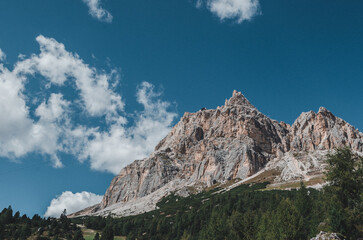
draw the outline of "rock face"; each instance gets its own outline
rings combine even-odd
[[[301,114],[294,123],[290,129],[291,134],[291,149],[298,151],[308,151],[334,149],[335,147],[346,146],[355,151],[363,152],[362,133],[343,120],[335,116],[325,108],[321,107],[320,108],[317,114],[312,111]]]
[[[92,212],[103,214],[114,213],[118,215],[128,215],[135,214],[152,209],[140,207],[133,212],[118,211],[117,209],[135,206],[143,200],[150,202],[154,202],[173,191],[181,195],[186,195],[212,185],[234,179],[244,179],[264,169],[279,169],[280,173],[275,179],[282,181],[300,178],[311,172],[322,171],[321,163],[316,158],[337,147],[347,146],[357,153],[363,153],[363,134],[343,120],[335,116],[324,108],[320,108],[318,113],[311,112],[303,113],[296,119],[292,126],[272,120],[257,110],[240,92],[234,91],[232,97],[226,101],[224,106],[212,110],[202,109],[195,113],[186,113],[171,131],[157,146],[149,158],[135,161],[121,170],[120,174],[115,177],[107,190],[101,203],[92,209],[79,214],[88,214]]]
[[[235,91],[231,99],[227,100],[225,105],[214,110],[201,110],[195,113],[185,113],[181,120],[163,140],[156,146],[155,151],[148,159],[137,161],[122,169],[119,175],[114,178],[103,199],[100,207],[104,208],[115,203],[145,196],[175,179],[184,179],[188,182],[208,187],[214,183],[236,178],[245,178],[263,168],[270,158],[275,156],[278,151],[284,152],[288,147],[283,140],[287,136],[288,132],[286,128],[262,114],[240,93]]]

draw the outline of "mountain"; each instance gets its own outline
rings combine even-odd
[[[323,183],[322,175],[325,167],[324,156],[336,148],[346,146],[358,154],[363,155],[363,134],[348,123],[334,115],[322,106],[316,114],[312,111],[301,114],[291,126],[283,122],[278,122],[269,118],[257,110],[240,92],[234,91],[232,97],[222,106],[215,109],[203,109],[194,113],[186,113],[165,138],[156,146],[154,151],[147,159],[137,160],[124,168],[112,181],[103,198],[101,203],[74,214],[73,216],[86,215],[109,215],[120,216],[133,215],[152,210],[156,208],[156,203],[162,198],[172,193],[182,196],[187,196],[217,185],[223,187],[227,190],[243,183],[271,181],[270,187],[280,187],[286,183],[293,184],[302,180],[317,187]]]

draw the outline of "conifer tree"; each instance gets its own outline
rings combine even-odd
[[[100,240],[99,233],[97,232],[93,240]]]
[[[114,233],[113,229],[111,225],[106,225],[106,226],[102,232],[101,236],[101,240],[113,240],[114,238]]]
[[[328,221],[331,231],[335,231],[352,238],[357,238],[363,236],[363,179],[363,157],[356,156],[350,149],[346,148],[336,150],[335,154],[328,155],[327,159],[328,167],[328,171],[326,174],[326,180],[328,181],[328,185],[324,189],[326,193],[330,196],[328,216]]]

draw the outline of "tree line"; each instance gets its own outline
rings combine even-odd
[[[67,218],[65,210],[59,219],[53,218],[42,218],[36,214],[31,218],[30,218],[25,214],[21,216],[20,212],[13,213],[12,207],[10,206],[2,210],[0,214],[0,239],[8,240],[17,239],[22,240],[30,238],[37,240],[49,240],[51,239],[56,240],[60,239],[73,240],[84,240],[81,229],[71,222],[71,220]]]

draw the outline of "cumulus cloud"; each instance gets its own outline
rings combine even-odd
[[[246,20],[250,20],[259,13],[259,0],[204,0],[206,1],[201,0],[197,0],[196,6],[199,8],[205,3],[207,8],[214,14],[220,18],[220,20],[231,19],[236,20],[237,23],[240,23]]]
[[[39,74],[48,79],[51,84],[62,85],[68,80],[75,81],[75,85],[80,94],[85,111],[92,116],[105,116],[110,122],[114,118],[119,118],[118,111],[122,111],[124,104],[119,95],[113,92],[109,85],[111,78],[110,74],[98,73],[96,69],[90,67],[81,60],[78,55],[66,51],[64,45],[51,38],[47,38],[41,35],[36,38],[40,46],[40,54],[34,54],[27,58],[23,58],[14,65],[14,69],[11,71],[0,64],[0,109],[2,113],[0,117],[0,155],[11,158],[19,158],[31,152],[37,152],[51,156],[54,167],[61,167],[62,163],[57,156],[57,152],[62,151],[76,152],[73,147],[81,144],[69,145],[72,141],[66,138],[72,137],[84,142],[86,135],[90,130],[78,127],[76,128],[70,125],[67,109],[70,103],[63,99],[63,95],[52,93],[49,98],[39,105],[36,110],[37,121],[31,118],[24,93],[25,84],[28,80],[29,75]],[[84,136],[79,135],[79,129],[83,129]]]
[[[62,118],[63,108],[67,108],[67,103],[63,100],[61,94],[52,94],[49,100],[48,104],[43,103],[36,109],[36,114],[40,119],[36,122],[29,117],[29,110],[26,104],[25,98],[23,94],[25,78],[18,76],[1,65],[0,66],[0,152],[1,156],[12,158],[18,158],[30,152],[37,151],[41,153],[50,155],[55,167],[61,167],[62,165],[56,155],[56,151],[61,147],[58,144],[58,137],[61,131],[56,122]]]
[[[11,155],[18,157],[28,152],[32,147],[33,142],[29,141],[34,128],[34,125],[32,120],[28,118],[28,112],[22,91],[24,89],[23,80],[10,71],[2,65],[0,63],[0,108],[1,112],[0,117],[0,154],[3,156],[11,157]]]
[[[47,101],[42,102],[35,110],[35,115],[39,117],[38,123],[34,124],[35,131],[33,131],[32,137],[35,144],[35,150],[38,146],[41,152],[50,155],[53,161],[53,165],[56,167],[62,167],[63,165],[61,161],[57,156],[57,151],[64,151],[64,146],[63,139],[65,131],[69,131],[68,130],[70,126],[68,115],[67,113],[70,102],[63,99],[63,95],[59,93],[52,93]]]
[[[28,59],[18,62],[14,71],[18,73],[34,74],[36,72],[47,78],[52,84],[59,85],[63,85],[67,80],[72,81],[74,80],[77,88],[80,92],[84,105],[86,111],[93,116],[100,116],[105,114],[109,117],[117,115],[117,111],[123,110],[124,104],[119,95],[113,92],[110,85],[110,81],[112,80],[113,74],[100,73],[94,68],[88,66],[78,55],[67,51],[64,45],[51,38],[47,38],[41,35],[36,38],[36,39],[40,46],[40,54],[34,54]]]
[[[103,196],[88,192],[73,193],[69,191],[65,191],[59,196],[53,199],[47,209],[45,214],[43,215],[46,217],[59,217],[62,213],[65,208],[68,214],[70,214],[78,211],[101,202]]]
[[[177,114],[168,111],[170,104],[157,98],[160,94],[155,92],[152,84],[144,82],[139,87],[137,94],[137,101],[143,106],[144,110],[135,114],[136,117],[134,126],[129,128],[125,128],[123,123],[117,123],[112,125],[109,131],[103,132],[97,132],[93,133],[93,139],[89,142],[82,155],[83,159],[90,159],[91,168],[101,170],[105,170],[117,174],[123,166],[137,159],[141,159],[148,156],[156,145],[170,130],[171,125]]]
[[[112,22],[113,17],[108,11],[101,7],[101,0],[81,0],[88,6],[89,10],[89,14],[95,18],[96,18],[101,21],[108,22]]]
[[[143,158],[150,154],[157,143],[167,134],[176,115],[173,111],[169,111],[170,103],[160,100],[160,93],[155,92],[153,84],[144,82],[138,87],[136,96],[137,102],[143,106],[143,110],[128,114],[124,110],[124,102],[119,94],[114,91],[113,86],[118,83],[114,73],[106,73],[88,65],[75,53],[68,52],[63,44],[58,42],[54,39],[40,35],[36,39],[40,47],[40,53],[21,58],[14,65],[13,71],[0,64],[0,126],[0,156],[16,159],[32,152],[36,152],[50,157],[54,167],[62,167],[62,162],[58,157],[59,153],[66,153],[75,155],[81,162],[89,160],[92,169],[110,172],[116,174],[127,164],[137,159]],[[36,101],[37,105],[31,109],[28,102],[35,102],[30,96],[26,96],[26,84],[40,75],[44,77],[46,85],[62,86],[63,88],[46,88],[43,92],[49,91],[43,99]],[[84,125],[74,121],[74,114],[81,114],[83,119],[91,118],[100,120],[102,127]],[[55,89],[59,91],[64,88],[68,93],[73,89],[73,99],[66,99],[62,92],[50,92]],[[71,83],[66,85],[66,81]]]

